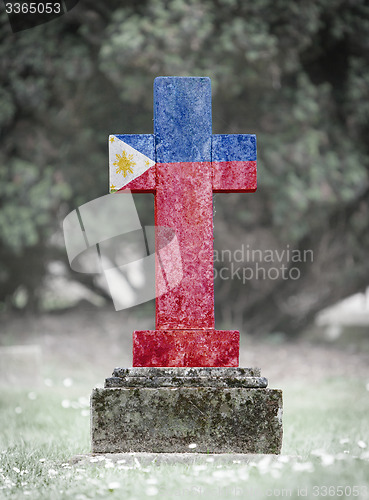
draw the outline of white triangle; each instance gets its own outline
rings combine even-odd
[[[155,162],[118,138],[114,135],[109,135],[109,180],[110,192],[113,193],[122,188],[130,182],[140,176],[152,166],[155,165]]]

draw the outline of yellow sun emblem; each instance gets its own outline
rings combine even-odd
[[[117,154],[116,155],[116,161],[112,164],[117,167],[116,172],[117,174],[121,173],[126,177],[128,173],[133,173],[132,167],[136,165],[136,164],[133,160],[133,154],[127,155],[126,151],[124,150],[123,150],[121,155]]]

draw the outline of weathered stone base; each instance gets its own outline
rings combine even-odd
[[[92,452],[97,453],[142,452],[163,453],[258,453],[280,454],[282,442],[282,391],[265,388],[267,382],[256,369],[232,368],[154,368],[141,369],[115,369],[113,378],[107,379],[105,388],[94,390],[91,397],[91,424]],[[195,380],[199,381],[198,386],[194,386]],[[160,378],[164,386],[159,385]]]

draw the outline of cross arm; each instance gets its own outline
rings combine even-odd
[[[117,192],[129,189],[134,193],[154,193],[156,188],[155,146],[154,134],[117,134],[109,136],[109,159],[110,181],[110,192]]]
[[[252,192],[256,191],[257,185],[256,148],[256,136],[251,134],[222,134],[216,135],[212,135],[212,154],[213,176],[213,192]]]

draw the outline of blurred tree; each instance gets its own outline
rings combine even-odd
[[[21,284],[26,288],[34,306],[49,260],[65,259],[52,237],[61,218],[72,208],[107,192],[107,133],[150,133],[152,129],[152,86],[155,75],[207,75],[212,78],[214,133],[256,133],[258,137],[259,190],[257,195],[216,195],[215,249],[254,249],[314,251],[314,262],[285,262],[286,266],[299,268],[301,279],[250,279],[216,280],[216,309],[218,322],[231,323],[250,331],[283,331],[291,334],[306,326],[318,310],[364,287],[369,283],[368,241],[369,148],[367,139],[369,130],[369,8],[364,0],[311,0],[299,4],[288,0],[248,2],[240,0],[194,0],[106,1],[103,5],[86,0],[60,19],[12,36],[3,14],[1,19],[0,122],[1,131],[0,300],[7,300]],[[257,265],[246,261],[237,263],[240,269]],[[280,267],[281,263],[258,263],[264,266]],[[218,261],[218,269],[231,263]]]

